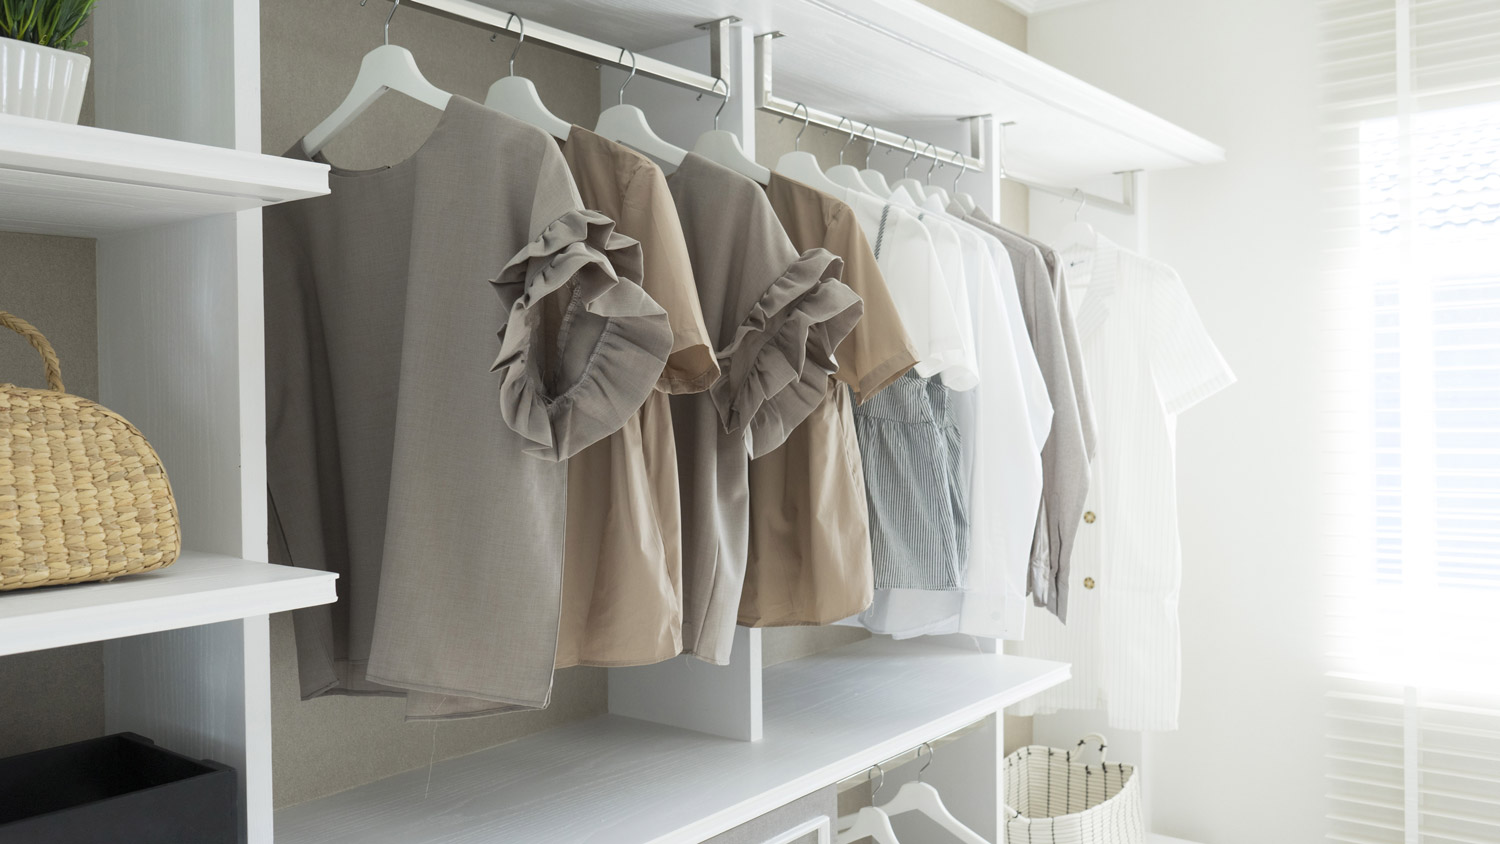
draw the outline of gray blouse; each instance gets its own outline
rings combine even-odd
[[[338,572],[339,603],[297,612],[296,629],[302,694],[408,694],[408,717],[443,717],[548,704],[557,638],[566,506],[566,458],[615,431],[639,408],[658,380],[674,342],[664,311],[642,290],[639,244],[614,232],[610,219],[584,210],[557,144],[547,134],[460,97],[453,97],[433,134],[415,154],[395,166],[364,172],[333,170],[330,195],[266,209],[264,220],[269,484],[277,561]]]
[[[781,226],[762,188],[750,179],[691,152],[668,180],[685,236],[704,319],[721,372],[707,392],[670,397],[682,499],[684,613],[682,625],[684,651],[716,664],[728,664],[747,563],[749,535],[749,460],[777,449],[825,397],[829,376],[838,370],[834,352],[863,314],[863,301],[839,279],[843,261],[821,247],[799,254]]]

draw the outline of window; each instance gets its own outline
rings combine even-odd
[[[1327,457],[1329,591],[1328,840],[1361,844],[1471,844],[1500,841],[1500,3],[1487,0],[1329,0],[1323,3],[1328,102],[1329,262],[1325,303],[1329,337]]]

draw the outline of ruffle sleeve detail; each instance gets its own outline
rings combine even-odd
[[[717,355],[722,375],[708,390],[726,432],[745,431],[751,458],[757,458],[779,447],[789,435],[814,410],[826,393],[828,377],[838,369],[834,351],[863,315],[863,300],[841,281],[842,260],[824,249],[812,249],[797,258],[761,297],[726,348]]]
[[[507,263],[493,283],[510,310],[500,333],[501,350],[491,370],[501,372],[500,397],[502,417],[510,427],[533,444],[526,452],[552,462],[566,459],[620,429],[651,395],[673,346],[673,336],[665,310],[642,289],[642,252],[638,242],[614,231],[614,221],[594,211],[573,210],[554,221]]]

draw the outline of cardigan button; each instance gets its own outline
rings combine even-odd
[[[1087,511],[1083,516],[1083,520],[1087,523],[1091,524],[1095,522],[1096,516],[1093,511]]]
[[[1091,590],[1095,588],[1096,582],[1092,577],[1085,577],[1083,581],[1084,588]]]

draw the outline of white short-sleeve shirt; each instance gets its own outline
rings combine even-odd
[[[1027,715],[1069,709],[1105,709],[1112,728],[1138,730],[1174,730],[1177,725],[1180,690],[1180,641],[1178,599],[1182,566],[1175,484],[1175,432],[1177,415],[1234,382],[1234,376],[1206,331],[1178,275],[1169,266],[1122,249],[1100,237],[1096,250],[1064,254],[1073,291],[1081,294],[1077,323],[1100,433],[1083,521],[1077,536],[1070,573],[1072,601],[1066,626],[1045,610],[1032,608],[1025,639],[1016,650],[1024,655],[1073,663],[1073,680],[1021,703],[1018,714]]]
[[[923,218],[951,236],[952,257],[962,263],[979,383],[976,390],[956,396],[959,425],[964,441],[970,491],[970,542],[965,589],[943,592],[908,589],[877,589],[872,606],[857,619],[864,627],[900,638],[959,632],[997,638],[1020,639],[1027,615],[1026,578],[1042,485],[1041,449],[1051,425],[1052,406],[1024,324],[1010,259],[997,240],[991,247],[983,233],[931,204],[923,208]]]
[[[961,319],[955,309],[948,281],[944,279],[942,262],[927,228],[909,211],[860,192],[848,190],[840,198],[852,208],[870,246],[918,358],[915,370],[922,377],[931,377],[952,367],[963,365],[972,346],[965,345]]]

